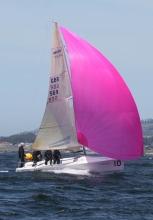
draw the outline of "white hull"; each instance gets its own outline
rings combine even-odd
[[[26,162],[23,168],[16,168],[16,172],[36,171],[47,172],[57,170],[61,170],[67,168],[75,169],[80,170],[88,170],[89,172],[100,173],[111,171],[116,171],[123,170],[124,168],[124,161],[117,160],[110,158],[106,157],[83,156],[79,157],[74,157],[62,159],[60,164],[56,164],[50,165],[48,161],[48,165],[45,165],[45,161],[43,160],[39,162],[37,162],[37,165],[33,166],[33,162]]]

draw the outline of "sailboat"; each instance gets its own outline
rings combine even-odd
[[[67,168],[83,170],[87,170],[90,172],[97,172],[118,171],[124,169],[124,161],[137,159],[143,155],[143,140],[141,123],[137,107],[130,91],[121,76],[115,68],[101,53],[85,40],[63,27],[55,23],[52,46],[51,68],[51,72],[49,80],[49,87],[46,106],[43,118],[39,130],[32,148],[34,150],[67,150],[75,152],[83,148],[84,155],[77,155],[73,157],[62,158],[59,164],[45,165],[45,161],[39,161],[35,166],[32,162],[26,162],[22,168],[16,168],[16,172],[31,171],[50,171]],[[94,155],[87,155],[84,149],[86,148],[97,154]]]

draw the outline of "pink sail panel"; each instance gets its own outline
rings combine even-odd
[[[123,160],[131,160],[143,156],[143,140],[141,124],[137,108],[133,98],[128,88],[118,72],[113,66],[100,52],[87,42],[78,36],[60,26],[60,29],[66,44],[70,63],[71,83],[73,95],[75,119],[78,138],[79,143],[100,154],[113,158]]]

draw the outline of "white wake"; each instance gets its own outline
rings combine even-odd
[[[49,172],[53,172],[58,174],[63,173],[71,174],[76,175],[90,175],[89,171],[87,170],[82,170],[67,168],[62,169],[60,170],[61,169],[57,170],[59,169],[55,170],[52,170]]]
[[[10,171],[6,171],[0,170],[0,172],[8,172]]]

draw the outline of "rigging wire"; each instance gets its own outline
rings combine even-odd
[[[38,71],[36,83],[33,96],[32,101],[31,107],[29,115],[29,122],[30,122],[33,109],[34,105],[35,97],[36,97],[36,93],[38,86],[38,84],[41,72],[42,66],[42,65],[44,58],[45,50],[48,37],[49,30],[50,28],[49,26],[51,22],[49,20],[46,24],[46,33],[47,33],[45,38],[44,43],[42,54],[40,62],[39,70]]]

